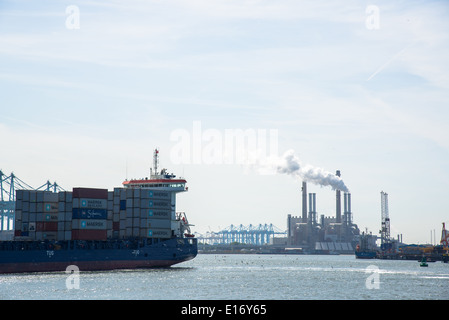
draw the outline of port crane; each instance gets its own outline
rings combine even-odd
[[[206,236],[200,235],[197,237],[199,241],[203,241],[214,245],[219,244],[228,245],[234,243],[238,243],[254,245],[262,245],[269,244],[274,235],[286,235],[286,232],[281,230],[272,224],[267,224],[251,225],[245,226],[241,224],[238,226],[232,224],[219,232],[208,232]]]
[[[55,182],[51,183],[49,180],[38,188],[34,188],[19,178],[13,173],[8,176],[0,170],[0,231],[14,230],[13,222],[14,223],[16,194],[16,190],[37,190],[58,192],[59,191],[66,191],[61,187]]]
[[[390,220],[389,216],[388,199],[388,193],[382,191],[381,194],[381,231],[380,229],[381,237],[381,247],[382,251],[388,251],[392,249],[392,243],[390,233]]]

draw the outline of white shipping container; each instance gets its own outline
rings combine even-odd
[[[29,202],[30,200],[30,194],[29,190],[22,190],[23,192],[23,196],[22,200],[25,202]]]
[[[44,213],[43,216],[43,221],[48,222],[57,222],[58,220],[58,213]]]
[[[58,197],[59,199],[58,193],[56,193],[45,191],[43,197],[43,202],[58,202]]]
[[[58,221],[65,221],[65,212],[58,212]]]
[[[23,204],[22,200],[17,200],[16,198],[15,204],[15,208],[16,212],[18,210],[22,210],[23,206]]]
[[[172,219],[172,214],[171,210],[163,209],[146,209],[146,215],[148,218],[159,219]]]
[[[37,216],[36,218],[36,212],[29,212],[29,221],[32,222],[36,222],[37,218],[36,220]]]
[[[21,221],[22,219],[22,210],[17,210],[16,208],[15,213],[15,221]]]
[[[150,229],[170,229],[171,227],[171,220],[159,219],[148,219],[147,222],[147,227]]]
[[[29,202],[31,202],[35,203],[37,198],[36,193],[37,195],[37,191],[31,190],[29,192]]]
[[[57,235],[57,240],[62,241],[60,240],[65,240],[64,237],[65,231],[63,230],[58,230]]]
[[[16,201],[20,201],[23,200],[23,194],[24,190],[16,190]]]
[[[44,200],[44,191],[37,191],[36,194],[36,201],[39,202],[43,202]]]
[[[65,215],[64,221],[72,221],[72,211],[67,211],[66,209],[65,213],[64,217]]]
[[[168,200],[171,199],[171,193],[173,192],[167,191],[147,189],[146,190],[142,190],[141,197],[141,199],[164,199]]]
[[[59,204],[56,202],[49,203],[45,202],[41,205],[43,206],[43,211],[46,213],[57,213],[59,209]],[[38,207],[40,204],[41,203],[38,203]]]
[[[72,222],[72,230],[81,230],[79,229],[88,230],[106,230],[107,225],[107,221],[103,219],[73,219]]]
[[[58,202],[65,202],[65,192],[59,192],[58,195]]]
[[[171,238],[172,234],[172,230],[170,229],[147,229],[147,237],[152,238]]]
[[[36,230],[36,222],[29,222],[28,225],[28,229],[27,231],[31,232],[35,232]]]
[[[100,209],[107,209],[108,207],[108,201],[105,199],[95,199],[85,198],[81,198],[79,201],[79,207],[81,208]]]
[[[42,240],[57,240],[58,232],[56,231],[44,231],[46,232],[42,232]],[[37,231],[36,234],[38,233]],[[36,240],[38,240],[37,238]]]
[[[65,229],[65,222],[63,221],[58,221],[58,231],[64,231]],[[60,237],[58,236],[59,239],[61,239],[64,237],[62,236]]]

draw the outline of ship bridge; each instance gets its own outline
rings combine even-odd
[[[158,170],[159,156],[159,150],[155,148],[153,156],[153,168],[150,168],[150,178],[136,179],[126,180],[122,183],[125,188],[156,188],[160,190],[176,192],[181,192],[188,191],[188,187],[186,187],[187,180],[180,178],[176,179],[176,175],[167,173],[167,169],[161,169],[160,173]]]

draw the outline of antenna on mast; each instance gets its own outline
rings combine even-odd
[[[154,151],[153,158],[153,162],[154,174],[157,175],[158,175],[158,166],[159,158],[158,153],[159,153],[158,149],[155,149]]]

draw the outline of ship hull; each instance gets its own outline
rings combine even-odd
[[[126,246],[118,248],[100,248],[80,247],[76,245],[72,247],[63,249],[56,246],[48,246],[37,249],[17,250],[0,250],[0,273],[20,273],[43,272],[61,272],[66,271],[69,266],[75,266],[81,271],[93,271],[123,269],[131,269],[165,267],[169,267],[175,264],[193,259],[197,254],[197,244],[195,239],[174,238],[153,244],[127,248]]]
[[[375,259],[377,257],[377,253],[374,251],[356,251],[355,254],[356,258],[359,259]]]

